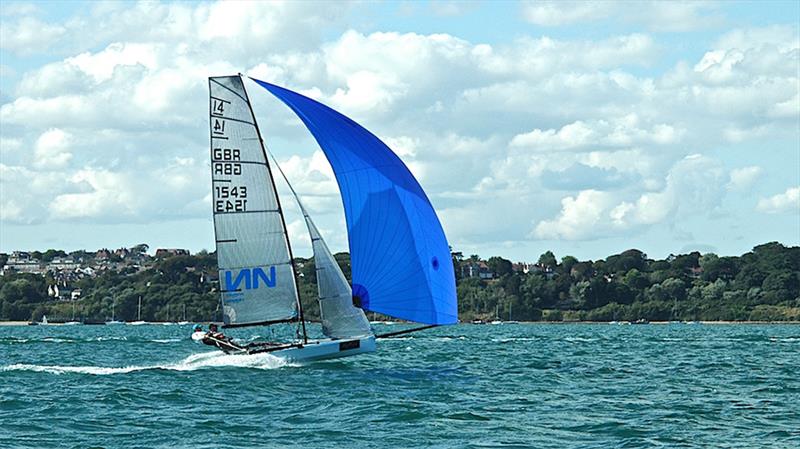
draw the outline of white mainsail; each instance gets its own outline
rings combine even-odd
[[[225,324],[240,325],[285,321],[297,318],[299,299],[286,229],[270,168],[250,104],[240,76],[209,77],[212,187],[212,199],[220,286]]]

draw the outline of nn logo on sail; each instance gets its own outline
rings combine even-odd
[[[260,267],[248,268],[243,268],[234,276],[234,272],[229,270],[225,270],[225,291],[232,291],[257,289],[262,285],[271,288],[276,286],[276,268],[273,266],[269,268],[269,274],[265,273],[264,269]]]

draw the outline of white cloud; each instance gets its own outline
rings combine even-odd
[[[711,213],[720,203],[723,194],[720,181],[723,177],[723,171],[717,161],[695,153],[679,161],[671,168],[666,178],[664,190],[644,193],[634,200],[626,200],[621,197],[625,194],[603,192],[591,189],[580,191],[576,197],[568,196],[562,199],[560,212],[554,219],[538,221],[530,236],[542,239],[584,240],[610,236],[638,228],[646,227],[669,221],[675,222],[685,217]]]
[[[774,214],[788,212],[800,212],[800,187],[789,187],[785,192],[777,194],[767,198],[761,198],[758,202],[756,209],[761,212],[770,214]]]
[[[523,16],[531,23],[542,26],[559,26],[571,24],[602,21],[613,19],[645,25],[649,30],[680,32],[711,28],[721,23],[721,18],[716,13],[716,7],[713,2],[697,1],[674,1],[668,2],[660,1],[636,2],[607,0],[603,1],[571,1],[537,0],[523,2]]]
[[[475,6],[473,3],[467,2],[448,0],[434,0],[430,5],[431,10],[436,16],[452,17],[464,14]]]
[[[634,9],[631,20],[644,23],[651,29],[655,31],[680,32],[699,30],[706,30],[720,25],[724,20],[716,12],[716,6],[714,2],[708,1],[653,1],[639,9]],[[630,6],[630,2],[620,2],[625,5]]]
[[[749,166],[747,167],[737,168],[730,171],[730,179],[727,185],[727,189],[735,191],[746,191],[760,178],[763,172],[762,168],[758,166]]]
[[[205,182],[197,182],[208,177],[206,166],[190,158],[173,158],[162,166],[142,168],[138,167],[121,167],[116,169],[94,168],[84,168],[77,171],[68,179],[72,192],[53,195],[47,206],[50,220],[89,220],[107,223],[139,223],[154,220],[201,217],[206,215],[210,209]]]
[[[22,140],[18,138],[10,138],[0,137],[0,161],[6,162],[20,152],[22,145]]]
[[[725,172],[719,163],[706,156],[683,158],[688,153],[714,151],[763,139],[796,138],[800,96],[798,91],[796,30],[791,27],[735,30],[720,37],[701,57],[670,64],[662,35],[615,27],[603,39],[557,38],[540,32],[473,43],[458,35],[352,30],[342,20],[349,6],[326,3],[140,3],[103,3],[85,14],[45,26],[60,30],[59,40],[46,49],[32,45],[49,62],[26,70],[5,90],[0,112],[0,154],[13,182],[3,180],[7,222],[78,220],[112,223],[208,217],[206,76],[242,72],[295,89],[341,110],[385,140],[414,172],[444,218],[455,242],[526,239],[533,222],[535,238],[587,239],[636,232],[719,208],[726,190],[745,190],[759,178],[752,166]],[[298,119],[270,96],[251,93],[264,135],[322,228],[339,237],[343,236],[337,186],[327,161]],[[532,4],[539,21],[579,23],[602,16],[657,29],[699,28],[715,7],[696,3],[579,3],[568,5],[544,2]],[[32,24],[23,20],[34,12],[3,17],[3,30]],[[33,179],[49,186],[27,192],[12,185]],[[660,26],[641,16],[643,11],[661,14],[665,22]],[[2,50],[19,53],[24,50],[17,41]],[[218,28],[223,17],[231,26]]]
[[[46,168],[62,168],[66,166],[73,156],[69,151],[73,136],[69,133],[57,128],[53,128],[46,131],[40,135],[36,142],[35,149],[35,155],[34,166]]]
[[[45,200],[58,192],[70,191],[71,187],[65,179],[57,172],[45,171],[35,171],[19,166],[10,166],[0,163],[0,206],[3,210],[2,220],[9,223],[22,224],[40,223],[45,221],[47,213]]]
[[[25,16],[16,21],[2,20],[0,28],[0,49],[7,50],[23,55],[28,55],[49,49],[52,43],[63,37],[68,32],[63,26],[50,24],[43,22],[36,18]]]
[[[40,12],[40,8],[36,4],[11,1],[7,1],[0,4],[0,16],[7,17],[7,16],[24,15],[32,15]]]
[[[772,25],[763,27],[743,28],[736,29],[726,33],[719,38],[713,45],[716,48],[727,50],[737,49],[740,50],[768,47],[776,47],[783,51],[791,50],[800,47],[800,36],[797,27],[782,25]]]
[[[561,200],[562,210],[554,220],[544,220],[538,223],[534,230],[534,235],[539,238],[546,239],[556,239],[577,240],[591,236],[602,236],[606,231],[606,227],[612,216],[617,223],[618,210],[609,211],[614,202],[613,197],[607,193],[591,190],[583,190],[576,197],[568,196]]]
[[[22,208],[12,199],[8,199],[2,198],[0,201],[0,220],[3,221],[12,223],[16,222],[20,222],[23,218],[22,212],[23,212]]]
[[[215,2],[195,4],[142,2],[130,3],[96,2],[88,14],[76,16],[57,24],[43,22],[31,11],[2,20],[2,48],[20,54],[47,52],[79,52],[112,42],[194,42],[209,53],[224,54],[235,57],[259,54],[266,44],[276,50],[290,48],[309,48],[319,43],[320,37],[327,27],[338,22],[352,6],[348,3],[275,1],[271,2]]]
[[[567,1],[531,1],[523,3],[523,15],[526,20],[537,25],[546,26],[556,26],[588,21],[593,21],[605,18],[612,12],[608,2],[599,2],[579,1],[575,2]]]
[[[536,151],[552,151],[569,150],[586,151],[600,147],[628,147],[645,144],[661,145],[678,143],[684,131],[667,124],[658,124],[650,125],[648,129],[641,127],[641,121],[637,113],[608,120],[594,120],[589,123],[578,121],[564,126],[558,130],[553,129],[545,130],[536,129],[530,132],[514,136],[510,143],[511,147],[521,147]]]
[[[61,219],[84,218],[91,218],[103,215],[114,215],[130,217],[136,214],[139,203],[135,193],[134,181],[131,176],[103,170],[84,169],[76,173],[70,180],[73,184],[87,184],[91,190],[87,192],[62,194],[57,196],[49,206],[50,210],[55,218]]]
[[[127,44],[117,42],[111,44],[100,52],[95,53],[85,52],[65,60],[63,65],[73,66],[92,78],[96,84],[110,79],[115,69],[126,66],[141,66],[150,70],[154,69],[158,66],[157,57],[159,53],[163,53],[157,45],[133,43]]]

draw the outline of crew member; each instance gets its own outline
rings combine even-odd
[[[226,341],[229,339],[223,333],[218,331],[218,328],[216,324],[212,323],[209,326],[209,331],[206,336],[219,340]]]
[[[218,331],[218,326],[213,323],[209,325],[209,329],[202,341],[204,344],[217,347],[227,353],[243,350],[242,348],[231,341],[229,337],[225,336],[222,332]]]

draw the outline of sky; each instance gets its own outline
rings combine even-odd
[[[693,251],[737,256],[764,242],[800,243],[800,1],[721,2],[611,1],[464,2],[0,2],[0,251],[129,247],[142,242],[151,246],[214,250],[208,132],[208,77],[243,73],[303,93],[348,115],[384,140],[414,173],[437,211],[452,248],[465,254],[534,262],[544,251],[594,260],[635,247],[654,258]],[[249,80],[247,86],[265,141],[309,209],[333,251],[348,249],[341,199],[328,162],[296,115]],[[310,256],[310,242],[287,188],[279,183],[295,255]]]

